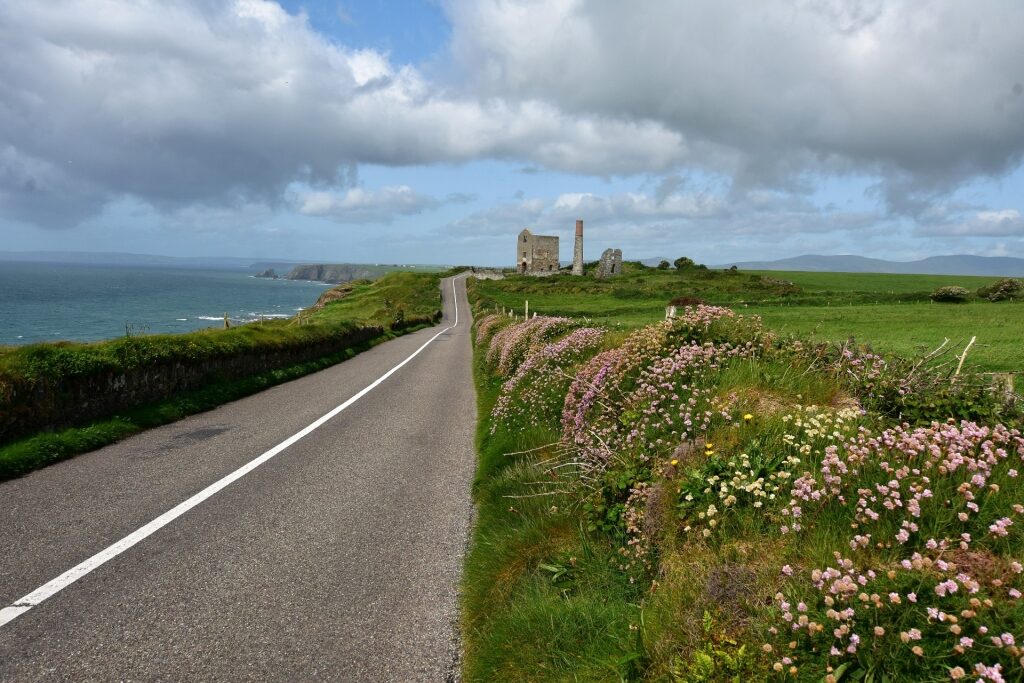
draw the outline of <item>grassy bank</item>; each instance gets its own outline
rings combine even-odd
[[[17,476],[38,467],[107,444],[146,428],[163,424],[337,363],[376,343],[434,322],[440,315],[439,274],[393,273],[373,282],[347,283],[321,298],[322,303],[295,319],[177,335],[137,336],[89,344],[39,344],[11,349],[0,357],[0,445],[0,479]]]
[[[1023,439],[997,423],[1020,426],[1021,411],[992,394],[854,347],[821,348],[795,342],[721,309],[697,307],[675,322],[622,332],[574,319],[542,318],[517,323],[504,316],[477,315],[475,349],[480,402],[480,465],[475,489],[480,515],[466,566],[464,593],[465,677],[471,681],[565,681],[926,680],[1022,678],[1024,625],[1020,558],[1024,549]]]
[[[558,439],[557,429],[547,428],[491,434],[489,417],[500,392],[500,383],[489,370],[479,350],[474,360],[480,416],[477,439],[480,456],[474,489],[478,517],[464,571],[463,589],[464,679],[468,681],[616,681],[637,668],[638,650],[628,627],[640,616],[636,605],[644,593],[613,567],[617,547],[607,539],[595,539],[589,534],[569,495],[538,495],[530,482],[547,477],[533,457],[514,457],[507,454],[539,447]]]

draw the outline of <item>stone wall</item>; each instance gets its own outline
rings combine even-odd
[[[482,280],[500,280],[505,278],[505,273],[498,269],[491,269],[472,267],[466,276]]]

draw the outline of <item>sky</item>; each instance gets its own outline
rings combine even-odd
[[[562,259],[571,258],[574,221],[585,220],[587,259],[615,246],[629,259],[687,256],[711,264],[821,252],[904,260],[954,253],[1024,257],[1024,8],[1018,0],[630,0],[223,0],[4,0],[0,5],[0,250],[110,251],[181,256],[232,256],[313,261],[512,265],[515,235],[523,228],[561,236]]]

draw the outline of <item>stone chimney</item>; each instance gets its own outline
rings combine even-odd
[[[579,218],[576,222],[574,250],[574,254],[572,270],[572,275],[583,276],[583,220]]]

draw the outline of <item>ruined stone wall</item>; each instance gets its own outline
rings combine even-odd
[[[622,270],[622,253],[620,249],[606,249],[602,254],[595,273],[595,278],[605,278],[621,274]]]

